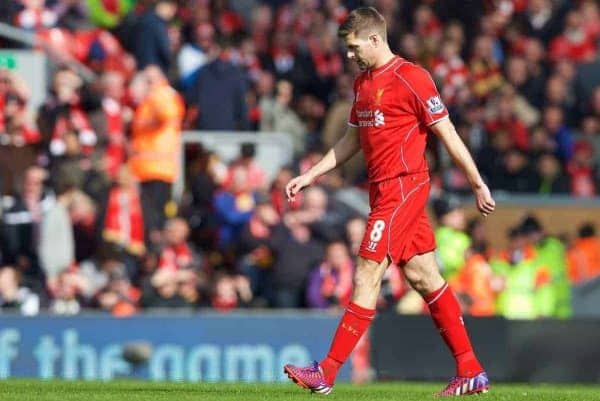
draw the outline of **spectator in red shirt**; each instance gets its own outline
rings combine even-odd
[[[133,114],[132,110],[126,107],[123,102],[125,94],[125,79],[122,74],[115,72],[108,72],[102,76],[102,83],[104,95],[102,101],[103,121],[105,134],[103,139],[104,145],[104,158],[106,170],[110,177],[115,178],[121,167],[125,162],[126,154],[126,148],[127,138],[125,137],[127,124],[131,122]]]
[[[158,270],[162,270],[177,271],[189,268],[194,265],[194,255],[187,241],[189,233],[189,228],[187,222],[181,218],[175,218],[167,221],[165,225],[164,236],[166,243],[165,247],[160,254]]]
[[[39,111],[39,118],[38,123],[45,143],[49,143],[48,150],[51,156],[57,158],[67,155],[69,141],[77,141],[83,154],[89,155],[98,141],[96,134],[92,128],[87,112],[82,108],[82,91],[85,90],[83,80],[73,71],[69,69],[60,69],[55,75],[53,81],[53,91]]]
[[[28,118],[26,106],[31,95],[29,87],[22,77],[11,71],[0,68],[0,144],[5,145],[10,143],[16,146],[23,146],[38,143],[41,138],[37,129]]]
[[[277,213],[281,216],[289,210],[295,210],[299,208],[302,203],[302,194],[298,194],[299,198],[299,202],[290,203],[285,197],[285,186],[294,176],[294,172],[290,166],[284,166],[279,171],[272,182],[270,192],[269,192],[271,201]]]
[[[529,147],[529,134],[526,126],[517,116],[515,112],[515,97],[509,93],[501,94],[493,109],[494,114],[490,120],[486,123],[486,129],[490,135],[494,135],[498,131],[506,131],[510,133],[516,147],[521,150],[526,151]]]
[[[442,27],[440,21],[434,13],[429,5],[423,4],[416,9],[414,15],[414,32],[420,37],[437,40],[441,39],[442,31]]]
[[[571,194],[578,197],[591,197],[597,194],[597,189],[594,180],[595,170],[593,148],[589,143],[582,141],[575,143],[573,156],[567,166],[567,170],[571,178]]]
[[[113,71],[121,73],[127,78],[131,78],[136,68],[136,63],[134,58],[122,48],[116,37],[108,31],[99,29],[94,29],[74,33],[74,52],[73,56],[99,74],[104,72]]]
[[[273,26],[273,10],[268,4],[260,4],[253,8],[250,17],[250,33],[260,55],[268,52],[268,48],[270,36]]]
[[[329,18],[339,24],[343,22],[346,17],[348,13],[347,8],[343,5],[341,0],[325,0],[325,6]]]
[[[441,89],[442,96],[448,106],[455,104],[468,79],[469,72],[467,67],[460,56],[460,48],[458,44],[453,41],[447,40],[441,46],[440,57],[434,61],[432,71],[434,76],[442,82]]]
[[[36,30],[44,28],[51,28],[55,26],[58,20],[57,14],[53,11],[45,6],[46,0],[20,0],[21,5],[25,8],[17,14],[15,22],[18,27],[29,30]]]
[[[227,37],[232,37],[236,34],[240,33],[244,26],[244,19],[230,6],[230,2],[226,0],[222,1],[212,2],[212,13],[213,17],[216,22],[218,30]]]
[[[1,133],[7,135],[7,137],[0,139],[3,143],[5,141],[19,147],[29,145],[34,145],[40,142],[41,137],[37,129],[28,120],[25,99],[20,98],[17,94],[12,93],[5,96],[3,107],[4,114],[3,118],[5,125],[5,132]]]
[[[139,190],[137,182],[127,167],[123,165],[120,169],[114,186],[109,190],[102,230],[103,239],[110,248],[114,249],[128,261],[132,259],[132,263],[127,263],[130,273],[133,273],[133,265],[135,265],[135,260],[145,252],[144,237],[144,224]]]
[[[580,11],[573,10],[567,14],[565,22],[565,28],[560,36],[554,38],[550,44],[550,57],[552,61],[557,61],[563,58],[567,58],[579,62],[589,62],[593,60],[597,53],[595,39],[592,35],[586,28]]]

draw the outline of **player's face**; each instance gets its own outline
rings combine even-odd
[[[368,36],[364,35],[357,36],[355,33],[348,34],[345,39],[345,43],[347,50],[347,57],[351,60],[355,61],[361,70],[365,70],[372,67],[371,55],[373,48],[371,41]]]

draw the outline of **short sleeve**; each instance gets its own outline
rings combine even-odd
[[[420,122],[424,123],[429,126],[448,117],[448,112],[434,83],[429,73],[425,69],[411,64],[410,66],[399,71],[399,77],[409,89],[415,97],[411,103],[413,106],[415,114]]]

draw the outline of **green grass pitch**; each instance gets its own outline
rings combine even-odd
[[[328,397],[313,395],[291,383],[271,384],[208,384],[204,383],[188,384],[156,383],[137,381],[121,381],[104,383],[26,380],[12,380],[0,381],[0,400],[5,401],[29,400],[36,401],[124,401],[134,400],[155,401],[196,401],[207,400],[230,401],[259,401],[310,400],[321,399],[329,401],[339,400],[392,401],[435,400],[432,394],[441,388],[442,384],[399,383],[401,382],[373,384],[360,386],[348,384],[337,385]],[[472,400],[487,401],[505,400],[548,401],[600,401],[600,386],[578,385],[514,385],[498,384],[493,386],[488,394],[467,398]]]

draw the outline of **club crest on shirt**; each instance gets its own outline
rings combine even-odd
[[[433,114],[437,114],[443,111],[444,110],[444,106],[439,96],[434,96],[430,98],[429,98],[426,102],[429,113]]]
[[[381,104],[381,100],[384,92],[384,89],[383,88],[379,88],[376,93],[375,96],[375,103],[376,105],[380,105]]]

